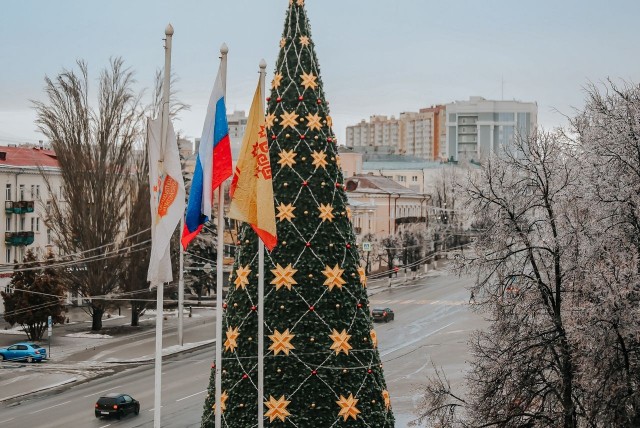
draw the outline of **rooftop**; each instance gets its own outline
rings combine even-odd
[[[4,146],[0,146],[0,166],[21,167],[51,167],[55,168],[59,167],[56,155],[52,150],[42,149],[38,147]]]

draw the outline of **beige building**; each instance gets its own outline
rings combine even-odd
[[[4,209],[0,217],[0,223],[4,228],[4,240],[0,242],[0,255],[3,268],[0,274],[0,290],[5,290],[11,278],[14,261],[21,261],[28,249],[32,249],[38,257],[43,257],[49,249],[57,253],[50,230],[46,227],[44,222],[47,203],[52,197],[39,168],[45,172],[57,197],[62,197],[60,172],[55,154],[50,150],[39,147],[20,146],[1,146],[0,151],[0,186],[4,191]],[[3,312],[3,301],[0,297],[0,312]]]
[[[380,115],[372,116],[368,122],[364,120],[358,124],[346,128],[346,146],[356,152],[380,155],[387,155],[391,154],[412,156],[428,160],[439,159],[444,133],[447,129],[444,125],[444,106],[437,106],[423,109],[418,112],[402,112],[397,119],[393,116],[389,117]]]

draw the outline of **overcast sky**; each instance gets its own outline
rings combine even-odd
[[[490,99],[510,99],[538,102],[540,125],[549,128],[566,124],[565,117],[584,104],[584,86],[610,78],[640,83],[640,24],[640,2],[636,0],[540,0],[533,2],[497,0],[306,0],[307,8],[325,87],[339,140],[344,140],[344,128],[374,114],[391,115],[478,95]],[[289,0],[56,0],[7,0],[0,2],[0,144],[34,142],[43,138],[36,129],[30,99],[43,99],[44,75],[54,76],[64,68],[74,67],[76,58],[88,61],[93,82],[111,57],[120,56],[135,71],[140,89],[152,87],[154,71],[164,64],[163,30],[169,21],[174,27],[173,71],[179,76],[179,98],[192,107],[174,127],[189,137],[200,137],[207,100],[217,72],[220,45],[225,41],[230,47],[227,102],[228,110],[248,110],[256,83],[259,59],[267,59],[270,82]]]

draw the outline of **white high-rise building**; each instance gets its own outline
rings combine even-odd
[[[516,135],[529,136],[537,127],[537,104],[532,102],[508,101],[492,101],[475,95],[467,101],[457,101],[446,105],[447,153],[447,158],[454,161],[465,160],[481,161],[491,153],[498,153],[513,142]]]

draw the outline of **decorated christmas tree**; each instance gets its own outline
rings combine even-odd
[[[278,245],[265,258],[265,289],[264,410],[265,426],[319,427],[394,427],[394,421],[369,310],[364,269],[359,264],[358,250],[349,214],[337,147],[303,0],[292,0],[289,4],[276,70],[267,104],[266,122],[272,171],[277,224]],[[257,330],[258,240],[250,225],[241,227],[238,243],[239,249],[230,279],[231,285],[225,305],[223,336],[217,345],[223,346],[222,375],[222,426],[232,428],[257,427]],[[202,421],[202,427],[214,427],[215,396],[213,370]]]

